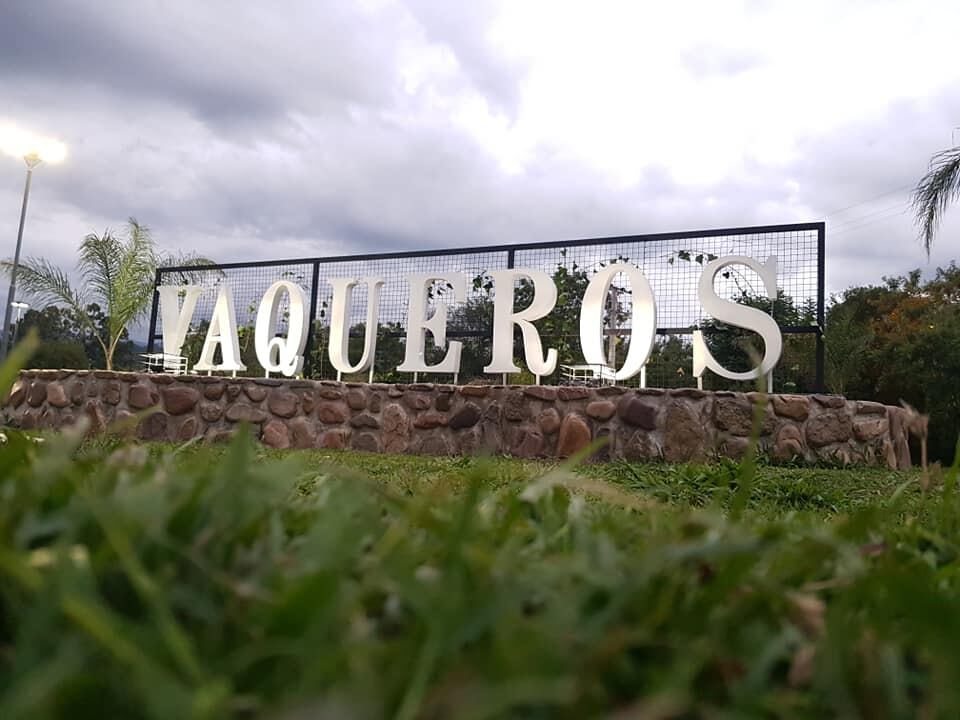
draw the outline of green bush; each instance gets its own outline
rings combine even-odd
[[[826,341],[829,379],[832,390],[856,399],[872,400],[894,405],[905,401],[930,417],[929,451],[932,458],[948,463],[952,460],[960,430],[960,303],[960,268],[953,263],[945,268],[937,268],[933,278],[924,281],[918,269],[902,277],[886,278],[881,286],[850,288],[831,304],[826,317]]]
[[[30,367],[40,369],[89,369],[89,360],[82,345],[70,341],[52,340],[41,342],[30,360]]]

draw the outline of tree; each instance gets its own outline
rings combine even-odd
[[[71,311],[53,306],[49,306],[40,310],[29,309],[17,324],[16,333],[18,337],[24,337],[31,331],[36,333],[40,341],[36,350],[30,358],[30,367],[44,369],[59,369],[64,368],[85,369],[90,367],[90,361],[84,350],[84,346]]]
[[[73,342],[62,340],[50,340],[41,342],[31,357],[29,367],[36,369],[89,369],[89,359],[81,346]]]
[[[29,309],[18,322],[17,333],[19,337],[24,337],[31,329],[35,330],[41,342],[46,341],[68,341],[76,343],[79,339],[76,329],[76,322],[70,310],[53,306],[49,306],[39,310]]]
[[[845,396],[849,385],[860,375],[865,356],[873,339],[873,331],[858,316],[858,308],[855,302],[848,302],[844,299],[832,298],[831,305],[826,313],[824,334],[826,381],[829,391]]]
[[[113,369],[118,348],[124,339],[129,325],[143,317],[153,296],[156,268],[168,265],[188,265],[209,264],[209,260],[193,256],[172,256],[159,252],[148,229],[130,217],[123,235],[116,235],[109,228],[101,235],[91,233],[84,238],[79,247],[77,268],[82,281],[81,289],[75,288],[64,271],[42,258],[29,258],[18,268],[18,279],[23,289],[42,302],[53,305],[64,305],[91,336],[102,352],[103,362],[108,370]],[[104,321],[99,323],[87,310],[91,303],[105,309]],[[9,274],[13,267],[5,261],[0,267]]]
[[[483,369],[491,360],[491,339],[493,320],[493,300],[486,296],[475,296],[450,310],[448,322],[448,337],[463,343],[460,370],[460,377],[466,381],[484,376]]]
[[[948,463],[952,462],[960,428],[960,268],[953,264],[945,268],[938,268],[934,277],[924,282],[918,269],[903,277],[887,278],[878,286],[852,288],[843,293],[841,302],[832,304],[827,320],[827,348],[830,353],[838,346],[836,336],[831,340],[831,332],[842,332],[839,342],[843,346],[844,336],[865,338],[865,348],[856,348],[857,362],[851,363],[843,380],[844,394],[851,398],[875,400],[892,406],[904,401],[930,416],[929,448],[932,457]],[[839,351],[849,353],[852,343]]]
[[[936,153],[931,159],[928,171],[914,190],[911,201],[917,223],[920,227],[920,233],[928,256],[935,236],[943,215],[949,205],[960,197],[960,146]]]
[[[682,336],[674,335],[667,336],[658,336],[655,340],[647,364],[647,381],[649,386],[666,388],[671,387],[691,387],[696,385],[696,378],[692,375],[693,357],[693,345]]]
[[[109,320],[95,302],[84,307],[81,318],[71,309],[51,305],[39,310],[29,310],[18,323],[17,334],[22,337],[31,330],[36,331],[41,343],[29,362],[33,368],[75,368],[79,369],[104,365],[104,357],[102,349],[96,338],[106,334]],[[133,346],[125,331],[116,346],[114,365],[118,367],[132,367]],[[90,326],[97,328],[96,332],[90,331]]]

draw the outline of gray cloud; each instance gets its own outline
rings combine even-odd
[[[389,18],[364,16],[349,3],[286,3],[282,13],[273,8],[224,2],[197,3],[186,13],[174,12],[165,4],[130,3],[114,0],[93,4],[75,0],[29,2],[5,6],[5,21],[0,27],[0,77],[8,84],[23,88],[37,82],[48,84],[51,91],[82,97],[92,90],[110,93],[117,110],[163,102],[186,110],[200,120],[222,128],[244,127],[251,135],[263,130],[262,123],[286,117],[291,112],[343,113],[348,105],[383,105],[394,90],[381,70],[396,61],[396,47],[389,31]],[[302,24],[289,22],[291,17],[303,17]]]

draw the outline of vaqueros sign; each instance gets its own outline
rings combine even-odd
[[[609,265],[592,277],[582,299],[579,326],[580,344],[585,361],[623,382],[641,372],[652,350],[657,327],[654,293],[642,270],[631,263],[621,262]],[[524,364],[537,378],[553,374],[558,362],[557,349],[544,347],[534,322],[549,315],[557,303],[557,289],[550,275],[539,269],[489,270],[494,294],[490,363],[482,369],[489,374],[520,373],[513,355],[514,326],[522,332]],[[782,332],[772,317],[761,310],[717,296],[713,281],[724,268],[735,265],[747,266],[761,278],[766,295],[772,300],[777,297],[777,258],[772,255],[763,262],[740,254],[715,259],[705,266],[696,291],[703,310],[717,320],[759,334],[765,348],[759,363],[750,371],[736,372],[724,368],[710,352],[700,331],[693,332],[693,374],[701,379],[706,369],[731,380],[749,380],[770,375],[782,353]],[[452,287],[453,302],[465,301],[469,277],[463,273],[434,272],[408,275],[404,278],[409,288],[407,331],[404,361],[396,368],[399,372],[458,374],[463,343],[446,340],[447,305],[439,302],[428,316],[429,289],[437,281]],[[359,373],[371,368],[375,354],[381,290],[385,282],[382,277],[333,279],[328,353],[331,364],[340,373]],[[278,280],[263,295],[257,313],[254,338],[257,359],[266,372],[292,377],[301,374],[310,321],[306,291],[293,281]],[[247,370],[241,360],[232,288],[225,284],[220,287],[196,370],[237,372]],[[616,275],[626,274],[632,286],[632,325],[630,346],[621,368],[609,368],[603,350],[603,316],[605,300]],[[206,288],[195,285],[158,287],[164,354],[180,355],[198,300]],[[363,352],[359,361],[351,364],[347,352],[353,288],[362,282],[368,286]],[[523,310],[514,310],[514,284],[522,278],[533,284],[532,302]],[[447,350],[442,360],[428,365],[426,355],[427,332],[437,348]],[[286,337],[277,334],[278,317],[284,295],[289,298]],[[214,362],[219,347],[221,360]]]

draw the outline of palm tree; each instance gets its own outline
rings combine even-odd
[[[937,153],[931,159],[928,171],[914,190],[911,201],[926,251],[928,256],[943,214],[949,205],[960,197],[960,145]]]
[[[91,233],[84,238],[79,248],[77,269],[82,280],[82,288],[78,290],[72,286],[66,273],[45,259],[28,258],[18,269],[18,280],[22,287],[41,302],[66,306],[97,340],[103,350],[107,370],[113,369],[114,353],[127,327],[144,316],[154,293],[154,279],[157,268],[169,265],[210,264],[209,260],[192,256],[171,256],[158,251],[148,228],[129,218],[124,234],[118,236],[108,229],[101,235]],[[107,336],[103,337],[84,309],[90,302],[97,302],[105,309],[107,317]],[[11,263],[3,262],[0,266],[7,274],[11,272]]]

